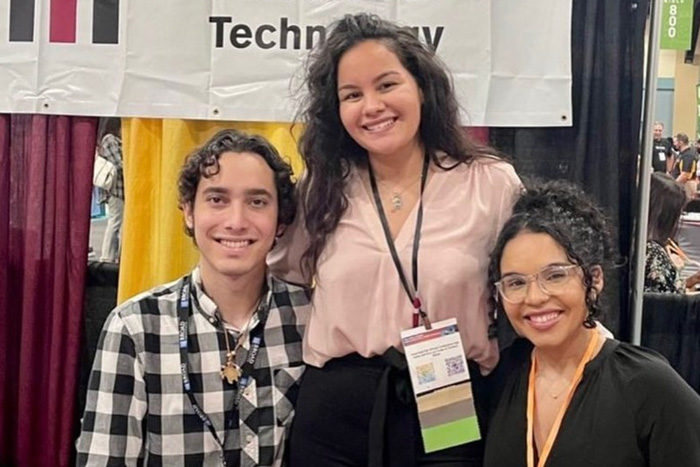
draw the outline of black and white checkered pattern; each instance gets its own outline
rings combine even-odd
[[[224,453],[196,414],[183,388],[180,366],[177,301],[183,279],[159,287],[131,299],[112,311],[103,328],[90,379],[81,434],[77,442],[78,466],[221,466],[221,455],[226,455],[228,465],[255,466],[278,466],[282,464],[286,435],[291,422],[299,384],[304,368],[302,364],[302,336],[310,308],[308,291],[268,276],[270,307],[251,383],[241,397],[236,423],[227,431],[225,427],[226,413],[234,407],[235,388],[222,380],[219,371],[225,359],[224,331],[213,302],[201,289],[199,272],[196,268],[191,275],[195,293],[189,324],[189,374],[193,392],[198,403],[210,418],[220,439],[224,441]],[[236,355],[237,364],[242,366],[247,357],[249,342]]]
[[[101,140],[98,152],[99,157],[102,157],[111,163],[116,167],[116,174],[113,182],[108,192],[104,190],[100,190],[100,197],[98,200],[99,203],[105,202],[109,197],[113,196],[125,200],[124,189],[123,160],[122,143],[121,139],[116,136],[111,134],[107,134]]]

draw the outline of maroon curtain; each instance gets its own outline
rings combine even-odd
[[[0,115],[0,464],[24,466],[68,466],[73,440],[74,409],[89,232],[93,158],[98,119],[78,117],[23,115]]]

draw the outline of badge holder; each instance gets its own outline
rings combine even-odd
[[[433,328],[427,329],[423,326],[403,331],[401,337],[407,360],[418,411],[418,415],[425,452],[428,453],[475,441],[481,438],[473,397],[471,380],[456,320],[454,318],[431,324]]]

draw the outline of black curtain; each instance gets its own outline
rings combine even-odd
[[[684,61],[687,65],[693,63],[698,37],[700,30],[700,0],[695,0],[694,3],[693,13],[692,28],[690,49],[686,51]]]
[[[111,263],[94,262],[88,262],[85,281],[85,292],[83,322],[83,338],[81,344],[80,366],[76,397],[75,412],[75,419],[73,439],[78,437],[80,430],[80,421],[85,407],[89,376],[103,326],[109,313],[117,306],[117,295],[119,271],[118,265]],[[75,445],[71,450],[71,465],[75,464]]]
[[[672,367],[681,375],[690,386],[700,393],[700,295],[645,293],[643,302],[642,345],[657,351],[667,358]]]
[[[512,156],[517,171],[522,177],[533,176],[549,179],[567,179],[580,185],[600,203],[618,228],[615,233],[619,250],[616,267],[608,268],[604,298],[608,312],[602,321],[621,339],[629,339],[629,286],[631,245],[636,202],[634,198],[642,107],[644,48],[644,31],[649,5],[648,0],[574,0],[572,15],[572,84],[573,126],[564,128],[493,128],[490,135],[493,146]],[[533,57],[533,60],[547,60],[547,57]]]

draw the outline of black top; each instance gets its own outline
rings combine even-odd
[[[612,340],[607,340],[599,354],[586,366],[582,380],[565,415],[546,467],[668,467],[700,467],[700,397],[681,378],[660,355],[653,351]],[[526,416],[528,381],[532,343],[520,338],[504,352],[495,377],[503,376],[504,384],[490,424],[486,445],[485,467],[526,467]]]
[[[671,151],[672,145],[666,138],[658,139],[653,141],[652,160],[652,165],[655,172],[661,172],[666,173],[667,169],[666,161],[673,155]]]
[[[694,148],[688,147],[678,155],[678,160],[675,165],[671,175],[676,179],[682,172],[687,173],[692,180],[697,174],[697,153]]]

